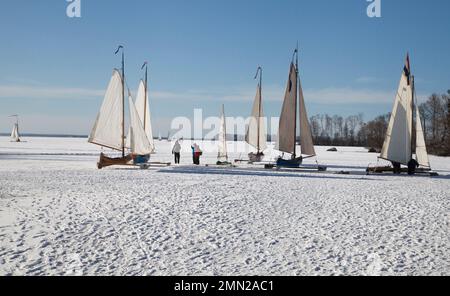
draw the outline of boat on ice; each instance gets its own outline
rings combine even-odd
[[[221,117],[219,130],[218,147],[217,165],[232,165],[228,161],[227,143],[226,120],[225,114],[224,105],[222,105],[221,113]]]
[[[257,79],[258,75],[260,79],[257,87],[256,94],[253,105],[250,120],[246,132],[245,140],[248,144],[256,149],[256,153],[252,152],[248,154],[249,159],[249,163],[261,162],[264,157],[264,151],[267,147],[266,130],[264,119],[262,101],[262,68],[258,66],[257,72],[254,79]]]
[[[150,160],[150,154],[156,153],[155,152],[155,148],[153,136],[152,127],[150,116],[150,112],[148,94],[148,64],[146,61],[141,68],[142,71],[145,67],[145,76],[144,80],[140,80],[136,97],[134,104],[140,120],[143,126],[145,134],[146,135],[152,149],[151,153],[145,155],[141,155],[137,157],[137,163],[144,163]],[[127,133],[126,142],[126,147],[131,150],[131,126],[130,126]]]
[[[367,173],[374,172],[376,173],[389,172],[399,173],[408,171],[407,166],[411,172],[436,174],[431,172],[431,168],[427,151],[418,105],[416,101],[415,80],[411,72],[410,59],[408,53],[401,76],[399,85],[385,138],[379,159],[383,159],[391,162],[393,166],[383,166],[367,167]],[[415,158],[413,155],[413,149],[415,145]]]
[[[129,118],[130,118],[128,142],[131,153],[126,153],[125,120],[125,73],[124,50],[123,46],[118,47],[116,54],[122,49],[122,66],[121,71],[114,69],[101,107],[93,128],[89,137],[88,142],[107,148],[118,151],[122,153],[121,157],[111,157],[107,156],[102,152],[97,166],[99,169],[113,165],[144,165],[148,162],[150,155],[154,150],[154,146],[148,137],[148,133],[151,129],[147,102],[147,96],[146,85],[140,94],[143,92],[143,99],[137,98],[136,102],[140,107],[142,99],[144,108],[141,109],[141,113],[137,110],[136,105],[129,93],[128,96]],[[146,132],[143,122],[147,122],[149,128]],[[143,83],[140,83],[140,90],[142,87]]]
[[[298,63],[298,47],[294,52],[290,66],[289,75],[286,88],[284,100],[279,122],[277,149],[282,152],[291,155],[290,159],[286,159],[279,157],[276,162],[276,168],[300,168],[304,159],[317,156],[316,155],[306,109],[304,97],[299,76]],[[300,148],[301,153],[298,157],[296,153],[297,143],[297,121],[299,121],[300,137]],[[318,166],[317,170],[326,170],[325,166]],[[297,116],[297,109],[299,109],[299,120]],[[267,168],[272,167],[268,164]]]
[[[9,117],[14,117],[16,118],[16,122],[14,123],[10,138],[11,140],[11,142],[21,142],[19,130],[19,126],[18,115],[13,115]]]

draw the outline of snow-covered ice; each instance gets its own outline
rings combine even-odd
[[[0,137],[0,275],[323,275],[450,275],[450,158],[431,157],[432,168],[441,175],[437,177],[418,176],[364,175],[367,164],[377,164],[377,154],[369,154],[364,148],[338,147],[339,152],[326,152],[327,147],[317,147],[319,163],[329,165],[328,173],[318,173],[266,170],[260,166],[240,166],[236,168],[198,167],[191,166],[190,141],[183,141],[182,164],[178,166],[156,167],[146,170],[124,167],[96,170],[96,163],[100,149],[83,139],[61,138],[29,138],[21,143],[10,143],[8,137]],[[172,161],[171,144],[166,141],[156,141],[157,154],[152,156],[152,161]],[[229,142],[229,151],[237,144],[237,151],[230,154],[231,160],[245,156],[245,144]],[[214,164],[216,152],[206,151],[201,163]],[[334,174],[341,170],[350,171],[350,175]],[[277,154],[269,150],[268,160]],[[314,164],[316,159],[308,159],[305,163]],[[199,143],[204,147],[213,143]]]

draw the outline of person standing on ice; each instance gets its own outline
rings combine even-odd
[[[202,154],[202,152],[198,144],[194,143],[191,147],[193,154],[193,163],[196,165],[200,165],[200,157]]]
[[[414,175],[416,170],[419,166],[419,164],[415,159],[411,159],[408,163],[408,175]]]
[[[174,154],[174,158],[175,164],[179,164],[180,162],[181,144],[180,146],[179,140],[176,140],[175,144],[174,145],[172,151],[173,156]]]

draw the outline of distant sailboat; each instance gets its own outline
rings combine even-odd
[[[289,77],[286,88],[285,96],[279,122],[278,141],[278,150],[287,153],[291,154],[291,159],[286,160],[281,157],[277,160],[277,166],[282,167],[289,167],[298,168],[302,163],[303,159],[316,156],[310,127],[305,105],[303,93],[299,77],[298,64],[298,47],[294,52],[290,67]],[[300,132],[301,154],[298,158],[296,153],[297,127],[297,109],[298,101],[300,106],[299,114],[300,116]],[[296,57],[296,62],[294,66],[294,57]]]
[[[162,141],[162,137],[160,131],[158,134],[158,140],[161,141]]]
[[[224,105],[222,105],[219,132],[218,147],[218,151],[217,164],[220,165],[224,165],[229,164],[228,162],[227,141],[226,120],[224,108]]]
[[[247,128],[245,139],[246,142],[257,150],[256,154],[252,152],[248,155],[250,162],[259,162],[263,159],[264,155],[263,151],[267,148],[266,129],[264,122],[264,119],[262,103],[262,68],[258,67],[255,79],[259,76],[260,80],[258,85],[252,109],[252,112],[249,124]]]
[[[114,70],[106,92],[104,100],[97,118],[88,140],[88,142],[104,147],[122,152],[122,157],[116,158],[111,158],[101,153],[99,162],[97,163],[99,169],[112,165],[128,165],[133,163],[137,156],[148,155],[154,150],[148,139],[146,134],[138,112],[130,95],[129,96],[130,126],[130,142],[131,154],[125,155],[125,86],[124,53],[123,46],[118,47],[116,54],[122,49],[122,71]]]
[[[407,54],[405,65],[402,72],[398,90],[396,96],[393,109],[386,134],[382,150],[379,158],[390,161],[399,168],[401,164],[407,166],[413,158],[413,129],[415,130],[416,138],[416,160],[420,167],[425,170],[430,169],[430,165],[418,106],[414,103],[416,95],[414,77],[411,73],[409,54]],[[392,171],[393,169],[389,167],[372,168],[372,171]],[[416,122],[414,126],[414,113]]]
[[[21,142],[20,138],[19,127],[18,115],[13,115],[9,117],[15,117],[16,119],[16,121],[13,127],[11,134],[11,142]]]

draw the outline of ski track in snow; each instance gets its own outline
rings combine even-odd
[[[37,155],[0,157],[0,275],[329,275],[450,275],[450,206],[450,158],[432,158],[432,164],[442,175],[436,178],[382,175],[377,176],[360,174],[338,175],[331,173],[304,173],[255,169],[196,167],[189,165],[189,153],[184,152],[181,166],[144,170],[120,168],[99,170],[95,168],[96,157],[64,155],[56,157]],[[339,154],[326,153],[322,148],[318,160],[339,170],[346,166],[355,170],[376,161],[376,156],[346,148]],[[34,143],[28,144],[38,148],[45,143],[61,152],[66,141],[74,141],[78,146],[75,153],[98,151],[95,146],[84,144],[84,139],[41,139]],[[164,155],[165,150],[170,151],[169,143],[155,142],[160,146],[161,156],[155,154],[154,159],[170,161],[170,154]],[[5,138],[0,138],[0,154],[14,151]],[[215,153],[211,151],[202,161],[213,162]]]

